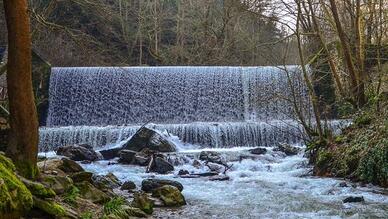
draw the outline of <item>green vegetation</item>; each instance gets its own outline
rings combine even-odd
[[[314,143],[310,143],[310,152],[314,147],[316,151],[316,156],[310,157],[315,166],[315,173],[319,175],[327,175],[350,178],[350,179],[367,183],[371,183],[385,187],[388,187],[388,118],[387,101],[381,103],[383,107],[378,111],[373,107],[368,107],[354,116],[353,123],[350,127],[345,129],[341,135],[335,137],[325,145],[318,145]]]
[[[104,208],[104,214],[106,215],[110,215],[112,214],[119,217],[123,217],[127,214],[124,209],[123,206],[126,202],[124,198],[120,197],[115,197],[105,204],[103,208]]]
[[[0,218],[4,214],[16,212],[21,212],[27,210],[31,208],[33,203],[32,196],[30,192],[27,188],[18,178],[15,173],[15,167],[10,159],[6,158],[4,155],[0,154],[0,201],[1,199],[0,206]]]
[[[75,205],[76,203],[77,197],[78,197],[80,192],[78,188],[74,186],[71,186],[66,192],[63,196],[63,200],[64,202],[69,204],[71,205]]]

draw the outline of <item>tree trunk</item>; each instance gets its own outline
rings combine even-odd
[[[28,12],[27,0],[4,0],[4,6],[8,32],[8,53],[7,76],[8,92],[10,115],[10,120],[11,132],[9,138],[9,144],[7,150],[7,155],[11,157],[15,164],[20,174],[28,178],[34,178],[37,174],[37,170],[38,134],[38,122],[33,92],[32,83],[31,43],[30,26],[30,22]]]

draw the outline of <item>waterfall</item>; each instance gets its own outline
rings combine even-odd
[[[142,124],[148,121],[155,123],[168,124],[199,122],[238,122],[252,120],[293,119],[292,106],[285,98],[289,97],[291,92],[288,86],[286,72],[279,67],[92,67],[87,68],[53,68],[50,83],[50,105],[47,126],[66,126],[87,125],[92,126],[134,124]],[[299,74],[295,74],[298,70],[297,66],[287,66],[294,83],[299,83]],[[306,91],[298,92],[306,99]]]
[[[307,114],[311,112],[307,93],[302,81],[299,66],[265,67],[211,67],[178,66],[174,67],[95,67],[53,68],[50,81],[49,113],[47,120],[47,127],[40,128],[40,150],[52,150],[59,146],[78,143],[88,143],[98,148],[110,144],[114,144],[131,136],[144,123],[151,122],[150,127],[176,135],[184,142],[211,147],[266,146],[279,142],[300,143],[302,138],[302,129],[294,120],[293,108],[290,101],[291,91],[290,83],[295,88],[294,95]]]

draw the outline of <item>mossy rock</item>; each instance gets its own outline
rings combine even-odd
[[[160,198],[163,202],[165,206],[170,207],[177,207],[181,206],[186,205],[186,202],[184,197],[180,191],[176,187],[168,185],[164,185],[166,186],[163,186],[154,190],[152,194],[155,198],[156,197]]]
[[[140,209],[146,213],[148,214],[152,214],[153,212],[154,203],[153,202],[147,195],[147,194],[142,192],[138,192],[134,194],[134,199],[132,202],[132,206]]]
[[[88,182],[80,182],[82,183],[77,183],[76,186],[79,190],[79,193],[82,198],[90,200],[94,203],[97,203],[102,204],[100,203],[105,203],[110,200],[110,198],[107,194],[102,191],[98,189],[90,183]]]
[[[50,188],[46,188],[43,184],[36,182],[31,181],[26,179],[22,179],[22,181],[27,187],[33,195],[42,198],[51,198],[56,196],[56,193]]]
[[[66,208],[52,200],[46,200],[35,197],[33,197],[34,204],[34,208],[35,207],[50,215],[55,217],[56,218],[69,218],[74,219],[78,218],[77,214],[71,210]]]
[[[23,212],[31,208],[33,204],[33,200],[31,192],[27,188],[21,180],[16,176],[15,172],[15,167],[10,159],[6,158],[4,155],[0,154],[0,218],[8,218],[4,215],[9,215],[16,214],[16,216],[19,212]]]
[[[66,191],[73,185],[73,180],[70,178],[66,176],[44,175],[42,175],[40,180],[44,185],[53,190],[59,195],[63,194]]]

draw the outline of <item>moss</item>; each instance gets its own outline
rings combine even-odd
[[[371,124],[372,120],[371,116],[369,114],[365,113],[364,113],[359,116],[355,118],[354,123],[356,125],[359,127],[360,127]]]
[[[166,185],[154,190],[152,195],[156,197],[159,197],[167,207],[177,207],[181,206],[186,205],[186,202],[184,197],[180,191],[176,187],[168,185]]]
[[[92,212],[88,211],[87,212],[83,212],[80,216],[80,219],[93,219],[94,218]]]
[[[140,193],[135,193],[133,202],[132,203],[133,206],[140,209],[146,213],[148,214],[152,214],[154,205],[153,201],[149,199],[149,198],[146,193],[142,193],[138,192]]]
[[[48,188],[46,188],[43,184],[35,182],[34,182],[24,179],[23,182],[25,184],[32,194],[38,197],[43,198],[51,198],[56,196],[56,194],[52,189]]]
[[[51,200],[43,200],[36,197],[34,197],[34,206],[50,215],[57,217],[63,217],[67,215],[66,212],[66,210],[60,205]]]
[[[63,200],[64,202],[74,206],[76,204],[76,200],[79,195],[80,192],[78,188],[74,186],[71,186],[66,192],[63,196]]]
[[[14,163],[19,174],[24,177],[30,179],[35,179],[39,172],[36,163],[34,164],[28,161],[19,161]]]
[[[0,154],[0,215],[8,213],[19,212],[27,210],[31,208],[33,203],[32,195],[25,185],[17,177],[14,172],[15,168],[11,160]]]

